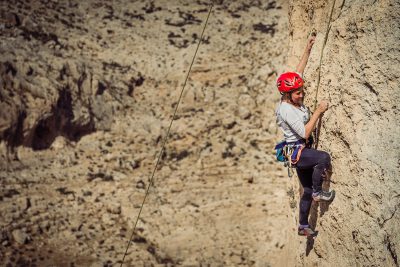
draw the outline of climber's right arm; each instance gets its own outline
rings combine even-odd
[[[305,126],[305,134],[304,138],[307,139],[308,139],[315,128],[318,120],[323,113],[328,109],[328,102],[326,101],[321,101],[314,113],[311,117],[309,121]]]

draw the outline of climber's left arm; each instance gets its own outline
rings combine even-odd
[[[312,48],[313,45],[315,41],[316,36],[314,35],[308,38],[307,45],[304,52],[299,64],[298,65],[296,69],[296,71],[302,75],[307,64]]]

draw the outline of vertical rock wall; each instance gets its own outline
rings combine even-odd
[[[296,0],[290,2],[289,9],[291,42],[288,60],[289,66],[294,68],[298,62],[305,47],[307,36],[314,28],[318,34],[305,74],[308,106],[312,107],[316,94],[318,71],[321,51],[322,51],[321,78],[317,100],[327,99],[331,104],[323,119],[319,148],[328,152],[332,155],[333,169],[330,184],[337,192],[335,201],[329,206],[321,205],[313,208],[311,216],[319,234],[315,241],[302,243],[298,249],[299,265],[312,266],[400,266],[400,204],[399,145],[400,121],[398,101],[400,94],[399,86],[400,30],[400,1],[354,1],[336,0],[331,21],[329,25],[329,15],[334,1],[321,1]],[[329,30],[326,45],[322,52],[324,37],[329,26]]]

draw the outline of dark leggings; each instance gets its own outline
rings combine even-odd
[[[326,152],[313,149],[309,148],[303,148],[300,158],[296,165],[296,170],[301,183],[304,189],[304,192],[300,200],[299,210],[299,221],[300,225],[308,225],[308,218],[312,201],[312,194],[319,192],[322,190],[323,177],[324,178],[326,174],[326,170],[330,168],[331,160],[330,155]]]

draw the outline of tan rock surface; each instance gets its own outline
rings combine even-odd
[[[209,2],[161,1],[93,1],[80,2],[62,1],[40,1],[12,3],[2,3],[0,89],[1,103],[0,128],[2,155],[0,178],[1,184],[1,256],[3,265],[30,266],[118,266],[124,253],[153,169],[208,12]],[[280,2],[235,1],[215,5],[172,128],[172,132],[156,174],[125,261],[126,266],[274,266],[286,263],[287,227],[295,227],[295,222],[288,223],[287,180],[281,167],[275,164],[272,151],[276,137],[273,110],[279,96],[275,93],[274,80],[283,67],[288,47],[283,41],[287,34],[287,6]]]
[[[400,209],[399,136],[400,130],[398,101],[400,92],[398,71],[400,54],[399,41],[400,36],[399,23],[400,6],[398,1],[336,1],[321,65],[321,81],[317,100],[326,99],[330,102],[330,108],[324,117],[322,125],[320,147],[331,154],[333,161],[333,173],[331,177],[331,185],[337,192],[335,201],[329,207],[325,206],[315,207],[312,216],[319,234],[314,243],[308,242],[292,249],[299,251],[298,266],[399,266],[400,238]],[[317,38],[305,76],[308,81],[308,99],[311,107],[315,98],[319,61],[333,1],[291,1],[289,9],[291,39],[289,65],[294,66],[303,51],[307,36],[303,33],[316,29]]]
[[[336,1],[326,45],[323,52],[318,100],[325,98],[330,101],[330,108],[323,119],[320,148],[332,153],[333,165],[330,187],[338,192],[332,205],[313,206],[312,220],[320,235],[312,242],[296,236],[298,189],[297,179],[288,180],[284,168],[275,162],[272,148],[279,136],[273,112],[279,98],[274,85],[277,73],[294,68],[302,54],[307,36],[315,28],[317,39],[305,74],[309,106],[313,106],[320,58],[332,1],[243,1],[219,1],[215,5],[174,122],[169,139],[144,207],[125,262],[128,266],[398,266],[400,222],[399,213],[399,139],[398,76],[400,7],[398,1]],[[0,257],[2,266],[119,266],[130,236],[186,75],[208,12],[209,1],[163,1],[42,1],[2,2],[0,6],[0,52],[0,184]]]

